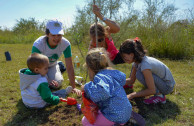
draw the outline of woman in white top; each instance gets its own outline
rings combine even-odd
[[[49,85],[53,88],[59,88],[64,80],[59,68],[59,64],[58,66],[57,61],[59,59],[62,54],[64,54],[65,62],[70,83],[73,88],[73,92],[74,92],[79,95],[81,95],[81,91],[77,89],[76,90],[75,84],[74,69],[72,64],[72,60],[71,45],[69,41],[65,38],[63,37],[64,33],[62,24],[63,23],[56,19],[52,19],[54,20],[49,20],[46,25],[46,35],[44,36],[39,37],[34,43],[32,49],[32,53],[40,53],[47,56],[49,59],[49,69],[47,74],[49,81]]]

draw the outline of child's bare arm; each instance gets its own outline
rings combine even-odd
[[[84,85],[81,86],[81,90],[83,93],[84,89]]]
[[[125,85],[134,84],[134,83],[136,79],[136,68],[134,67],[133,66],[132,71],[129,78],[126,79],[126,81]]]

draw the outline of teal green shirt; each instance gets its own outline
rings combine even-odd
[[[55,105],[57,105],[59,102],[60,101],[58,96],[54,96],[48,86],[48,83],[41,83],[38,88],[37,90],[40,94],[40,95],[45,102]]]
[[[71,49],[71,45],[68,45],[66,49],[63,51],[64,57],[65,58],[73,57],[72,56]],[[37,47],[33,46],[32,49],[31,53],[41,53],[41,52]],[[47,40],[47,46],[51,49],[53,50],[56,49],[57,46],[53,48],[51,48]]]

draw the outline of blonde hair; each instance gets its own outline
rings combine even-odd
[[[106,68],[110,69],[111,65],[112,65],[107,52],[104,48],[93,48],[87,53],[86,60],[86,66],[92,70],[95,74],[99,72],[101,70]]]
[[[102,24],[98,23],[97,24],[97,33],[99,37],[108,37],[108,27],[104,27]],[[95,29],[96,24],[95,23],[91,25],[90,28],[90,35],[91,37],[95,37],[96,36]]]
[[[49,65],[49,61],[48,57],[42,54],[36,53],[34,53],[30,55],[27,60],[27,65],[29,69],[33,72],[34,72],[34,69],[37,68],[41,68],[46,64],[48,63]]]

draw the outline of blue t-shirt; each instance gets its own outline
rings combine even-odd
[[[123,87],[126,81],[126,75],[123,73],[117,70],[111,70],[106,69],[102,70],[96,74],[93,81],[91,81],[85,85],[84,90],[86,94],[86,98],[87,97],[97,104],[102,114],[109,120],[113,122],[121,124],[125,123],[129,120],[131,115],[132,107],[128,99],[127,100],[127,96]]]

